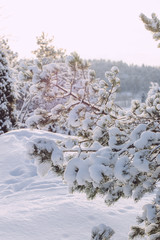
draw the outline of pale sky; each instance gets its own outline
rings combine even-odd
[[[76,50],[82,58],[100,58],[114,60],[121,60],[130,64],[142,64],[156,66],[160,66],[160,49],[157,48],[157,42],[152,39],[152,34],[145,29],[144,25],[139,18],[140,13],[145,13],[149,18],[154,11],[160,18],[160,0],[0,0],[0,19],[1,17],[0,31],[1,35],[5,35],[9,40],[11,48],[19,53],[20,57],[24,57],[31,56],[31,51],[36,49],[36,36],[40,35],[43,30],[46,33],[50,36],[54,36],[54,43],[56,47],[66,49],[68,54]]]

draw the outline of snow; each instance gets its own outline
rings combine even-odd
[[[146,129],[147,125],[145,124],[140,124],[132,131],[131,136],[131,140],[136,141],[138,139],[139,139],[140,136],[142,132],[146,131]]]
[[[85,108],[84,104],[78,104],[80,105],[76,105],[69,113],[68,122],[69,126],[75,127],[75,128],[80,126],[79,116],[78,113],[85,109]]]
[[[133,159],[133,165],[140,171],[144,172],[148,172],[149,170],[149,162],[145,157],[145,150],[142,150],[136,153],[135,154],[134,158]]]
[[[93,180],[94,181],[98,183],[100,183],[103,179],[103,174],[107,176],[111,177],[113,176],[113,172],[111,168],[110,167],[98,164],[93,164],[89,169],[90,175]]]
[[[129,180],[131,176],[130,175],[128,170],[129,158],[126,156],[122,156],[124,157],[119,158],[117,162],[116,163],[114,171],[115,173],[115,177],[122,182],[124,182],[124,183],[128,181],[126,180]]]
[[[103,134],[102,128],[101,128],[98,126],[97,125],[93,131],[93,140],[96,141],[99,139],[100,139],[100,138]]]
[[[50,171],[47,176],[43,178],[38,175],[36,164],[27,154],[27,144],[37,138],[46,138],[56,143],[58,141],[68,141],[68,137],[43,131],[23,129],[9,132],[0,136],[0,224],[0,240],[31,240],[51,240],[55,239],[60,240],[72,240],[91,239],[91,230],[96,226],[100,227],[95,229],[100,231],[105,228],[102,223],[114,229],[115,233],[111,239],[128,240],[127,236],[131,225],[136,225],[136,216],[142,212],[142,205],[149,204],[151,196],[147,195],[139,202],[135,204],[132,199],[121,200],[110,207],[105,206],[104,199],[97,197],[95,200],[89,201],[84,194],[75,194],[73,195],[68,192],[68,188],[61,178],[55,177]],[[153,212],[150,207],[146,205],[145,209],[145,213],[152,221]],[[98,156],[102,157],[110,153],[109,149],[105,148],[99,151]],[[81,181],[81,175],[85,174],[88,179],[88,172],[80,172],[77,179]],[[43,166],[40,170],[43,172]]]
[[[154,206],[155,205],[150,204],[146,204],[146,206],[145,204],[143,208],[144,210],[143,217],[144,219],[147,218],[149,223],[154,223],[154,219],[156,215],[156,210]]]
[[[92,239],[90,240],[98,240],[102,239],[102,235],[104,240],[105,238],[106,240],[114,234],[114,232],[110,227],[103,225],[105,224],[101,224],[98,226],[93,228],[92,231]]]
[[[68,164],[65,173],[64,178],[67,183],[70,187],[72,187],[72,183],[73,185],[76,180],[78,184],[81,185],[85,184],[85,181],[91,181],[89,171],[88,172],[89,165],[89,161],[85,160],[85,161],[78,158],[73,158]]]
[[[135,147],[141,149],[149,147],[151,144],[156,138],[156,133],[150,131],[146,131],[142,133],[140,139],[139,139],[134,143]]]

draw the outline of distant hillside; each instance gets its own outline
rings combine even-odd
[[[133,65],[129,65],[121,61],[111,61],[109,60],[107,61],[103,59],[98,60],[94,59],[95,60],[88,60],[91,64],[91,69],[95,69],[97,78],[105,79],[105,72],[111,69],[112,66],[116,66],[118,67],[120,71],[119,73],[119,77],[121,81],[121,85],[120,92],[122,93],[127,92],[132,94],[132,96],[142,95],[142,93],[147,94],[151,82],[158,82],[160,85],[160,68],[158,67],[154,67],[142,65],[142,66]]]

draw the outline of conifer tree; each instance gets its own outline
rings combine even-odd
[[[160,39],[160,21],[154,12],[153,14],[152,12],[151,18],[148,18],[146,15],[142,14],[140,16],[141,19],[145,25],[145,28],[151,32],[153,33],[153,39],[157,41],[159,41]],[[160,48],[160,42],[158,45],[158,48]]]
[[[160,107],[160,90],[159,85],[153,83],[147,97],[145,103],[141,103],[137,100],[133,101],[131,108],[128,112],[121,110],[118,111],[114,103],[116,91],[119,86],[120,81],[117,76],[118,72],[118,68],[114,67],[105,76],[109,79],[108,83],[103,80],[99,81],[99,86],[92,78],[91,85],[92,85],[88,95],[84,98],[85,93],[79,100],[73,92],[68,92],[77,100],[70,103],[68,110],[66,120],[70,129],[75,128],[81,133],[80,138],[70,139],[65,142],[59,143],[59,147],[51,140],[43,137],[34,139],[28,145],[28,151],[35,160],[38,174],[44,176],[51,170],[58,175],[61,175],[69,187],[70,192],[81,191],[85,193],[89,199],[93,199],[97,195],[103,196],[108,207],[113,204],[121,198],[133,198],[135,202],[139,201],[146,193],[150,193],[156,190],[156,197],[153,202],[144,206],[142,216],[138,217],[138,223],[142,223],[142,227],[138,226],[133,226],[128,239],[133,239],[138,236],[145,237],[149,240],[160,240],[160,190],[158,190],[160,175],[160,132],[159,119],[160,115],[159,111]],[[110,239],[113,233],[113,230],[101,225],[93,229],[91,239],[95,240]],[[40,124],[45,120],[44,115],[42,119],[38,114],[36,119]],[[51,111],[56,118],[60,108]],[[94,102],[97,94],[99,96],[98,101]],[[74,65],[69,61],[74,70]],[[64,115],[59,118],[64,120]],[[92,91],[96,88],[96,92]],[[64,111],[64,108],[60,110]]]
[[[95,81],[95,74],[90,71],[81,76],[83,85],[83,89],[79,89],[78,94],[72,90],[78,73],[79,57],[75,54],[69,58],[67,62],[70,69],[70,77],[66,77],[70,80],[70,91],[59,84],[62,82],[62,75],[58,75],[59,69],[53,65],[52,72],[49,67],[51,75],[49,75],[45,68],[40,74],[41,78],[34,78],[36,83],[44,83],[46,87],[52,78],[54,87],[49,89],[56,89],[55,95],[70,96],[70,100],[67,105],[66,114],[66,121],[71,129],[75,129],[79,128],[80,138],[70,139],[63,142],[54,143],[53,140],[42,137],[36,138],[29,142],[27,146],[29,154],[35,159],[38,175],[45,176],[50,170],[62,177],[69,187],[70,192],[84,192],[89,199],[93,199],[97,195],[104,197],[105,203],[109,206],[117,201],[121,198],[133,198],[135,202],[139,201],[147,193],[151,193],[155,192],[155,197],[151,203],[143,206],[143,214],[137,218],[139,226],[132,226],[128,239],[134,239],[137,237],[147,238],[149,240],[160,240],[160,190],[159,186],[160,174],[160,90],[158,83],[152,83],[146,99],[143,104],[137,100],[133,101],[131,108],[128,112],[119,109],[115,103],[115,96],[120,84],[120,80],[117,76],[119,71],[117,67],[112,67],[111,71],[106,72],[106,76],[109,81],[103,80]],[[111,238],[114,232],[113,230],[102,224],[92,229],[91,240],[107,240]],[[159,33],[159,20],[152,14],[153,21],[141,14],[142,20],[148,25],[152,32]],[[51,110],[51,117],[57,117],[60,111],[64,112],[64,107],[62,106]],[[39,125],[44,120],[44,116],[40,117],[39,111],[36,119]],[[60,119],[64,119],[64,115],[59,115]],[[81,65],[80,69],[84,71],[85,68]],[[46,114],[43,110],[42,115]]]
[[[42,61],[43,64],[49,63],[56,59],[63,59],[65,54],[65,50],[61,49],[63,48],[58,49],[57,50],[53,44],[53,36],[52,38],[48,38],[47,33],[46,35],[43,31],[42,34],[38,37],[37,38],[37,42],[38,48],[31,53],[35,54],[36,58]]]
[[[16,122],[15,114],[14,112],[15,108],[15,104],[14,85],[13,80],[10,75],[10,73],[5,55],[0,49],[0,134],[3,133],[4,133],[12,129]]]
[[[8,66],[11,68],[15,68],[15,67],[18,63],[18,53],[11,50],[11,49],[8,43],[8,39],[3,38],[5,37],[0,37],[0,44],[1,48],[5,55],[8,63]]]
[[[25,121],[33,111],[37,109],[37,107],[46,108],[46,105],[53,105],[50,98],[46,100],[44,96],[42,97],[40,92],[44,92],[44,89],[48,91],[50,86],[47,84],[47,79],[45,79],[44,74],[40,76],[40,73],[46,72],[47,75],[51,71],[47,69],[51,63],[52,67],[55,63],[63,64],[64,60],[65,51],[61,48],[57,49],[53,44],[53,38],[48,38],[47,34],[43,32],[37,39],[37,44],[38,48],[32,52],[36,57],[38,59],[30,60],[26,59],[19,62],[18,71],[19,71],[18,75],[18,79],[20,87],[20,98],[21,96],[19,107],[18,105],[19,113],[18,118],[19,126],[23,126]],[[39,85],[35,91],[35,84]],[[49,81],[49,76],[47,77]]]

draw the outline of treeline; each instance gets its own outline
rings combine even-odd
[[[105,72],[109,70],[112,66],[116,66],[118,67],[120,71],[119,73],[119,77],[121,81],[120,93],[131,93],[133,97],[134,96],[145,94],[148,92],[151,82],[156,82],[160,85],[160,67],[154,67],[142,65],[143,66],[133,65],[127,65],[129,64],[122,62],[124,61],[113,61],[101,59],[100,60],[94,59],[93,60],[89,60],[89,61],[91,65],[91,69],[95,70],[96,74],[96,77],[101,79],[105,79]]]

